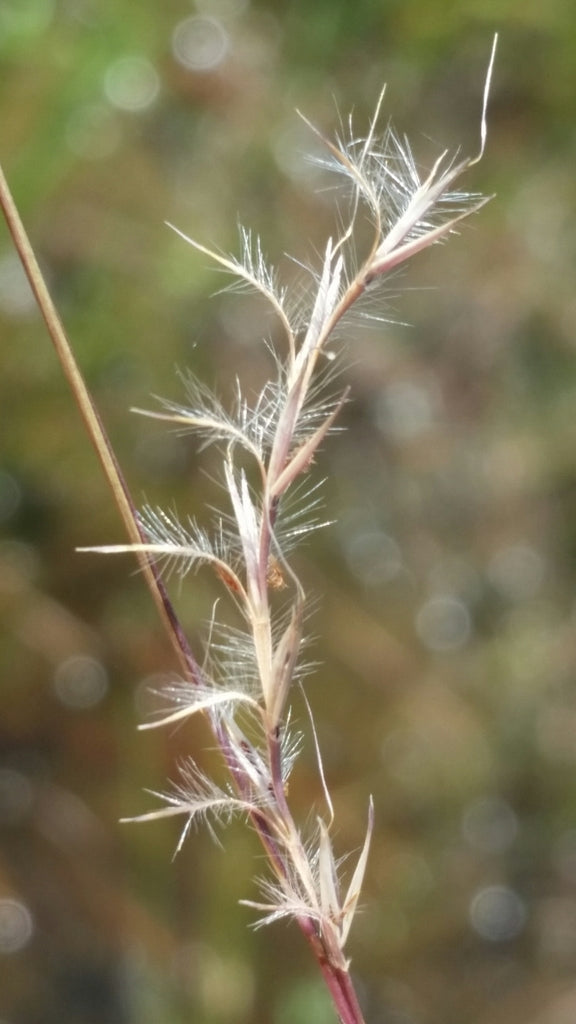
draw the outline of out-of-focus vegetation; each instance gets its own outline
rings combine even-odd
[[[262,340],[274,329],[254,296],[210,295],[225,282],[163,225],[167,219],[202,241],[234,251],[237,219],[261,232],[264,249],[292,281],[298,268],[282,255],[313,261],[332,227],[334,196],[303,155],[319,145],[294,112],[297,106],[328,134],[352,108],[359,128],[365,127],[383,82],[389,82],[385,109],[425,162],[447,147],[476,150],[484,72],[494,29],[501,31],[485,155],[468,187],[497,196],[456,238],[426,254],[392,283],[387,310],[393,322],[352,331],[342,358],[354,397],[315,470],[327,477],[326,500],[334,524],[298,555],[302,576],[319,606],[310,624],[320,668],[308,685],[335,800],[343,850],[360,842],[370,791],[376,802],[377,826],[362,916],[350,940],[354,965],[369,1024],[570,1024],[576,1017],[576,340],[575,270],[576,20],[569,0],[462,0],[355,0],[212,0],[100,4],[95,0],[4,0],[0,8],[0,155],[62,315],[134,493],[203,517],[220,498],[212,454],[127,410],[151,404],[150,394],[181,398],[177,369],[189,369],[227,395],[237,373],[247,383],[270,370]],[[332,1012],[297,931],[282,926],[254,933],[239,897],[251,897],[259,853],[254,837],[239,825],[224,834],[222,851],[198,833],[171,864],[177,833],[172,824],[120,826],[117,819],[150,807],[142,788],[161,789],[177,758],[189,750],[210,758],[203,727],[137,734],[154,679],[174,665],[144,586],[130,561],[75,554],[75,547],[123,539],[122,529],[4,232],[0,252],[0,605],[1,611],[0,936],[2,1024],[325,1024]],[[176,601],[193,638],[217,594],[216,581],[200,576],[188,580]],[[304,818],[321,797],[311,741],[292,782],[291,796]]]

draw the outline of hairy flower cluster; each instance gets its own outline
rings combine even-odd
[[[289,730],[290,694],[308,667],[302,662],[305,592],[288,559],[293,544],[318,525],[316,483],[308,484],[308,471],[347,398],[347,390],[329,396],[317,364],[346,315],[361,303],[369,288],[413,255],[450,235],[462,219],[478,209],[487,199],[455,189],[456,180],[481,157],[485,140],[485,114],[491,65],[485,88],[480,151],[477,157],[457,160],[442,154],[427,174],[421,176],[407,141],[388,128],[380,138],[376,131],[383,95],[365,138],[357,139],[350,123],[348,136],[326,144],[325,167],[345,178],[353,195],[340,237],[327,241],[321,268],[312,274],[315,289],[306,314],[291,312],[290,298],[250,231],[241,229],[239,257],[225,255],[178,234],[232,276],[236,286],[253,288],[269,303],[286,337],[285,358],[275,354],[275,374],[251,405],[238,384],[233,409],[224,408],[213,394],[192,377],[185,378],[186,405],[163,401],[161,410],[147,414],[195,432],[203,444],[219,447],[228,503],[209,531],[190,518],[182,522],[175,512],[146,507],[138,518],[141,543],[100,547],[101,552],[137,551],[182,576],[204,565],[214,573],[241,617],[242,629],[211,621],[204,659],[190,677],[172,681],[163,691],[164,712],[146,727],[171,724],[200,712],[208,716],[229,774],[229,786],[219,786],[188,759],[182,766],[179,780],[168,793],[158,794],[164,805],[135,821],[180,814],[185,820],[180,844],[197,819],[224,820],[237,813],[249,817],[265,848],[272,874],[261,882],[262,900],[248,903],[260,912],[262,925],[284,917],[295,918],[316,951],[343,1021],[358,1022],[361,1016],[342,980],[349,968],[343,951],[357,906],[368,857],[374,817],[371,800],[365,839],[347,885],[343,887],[332,838],[333,811],[314,732],[319,770],[327,806],[327,820],[319,817],[307,835],[295,822],[288,804],[286,783],[302,740]],[[354,250],[355,228],[361,210],[369,214],[374,233],[366,254]]]

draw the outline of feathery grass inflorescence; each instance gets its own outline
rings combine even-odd
[[[182,676],[162,688],[162,712],[143,728],[173,724],[199,713],[208,717],[230,778],[227,785],[218,785],[189,758],[181,764],[179,778],[166,793],[156,795],[163,805],[131,821],[181,815],[184,821],[178,850],[194,823],[205,820],[210,828],[237,815],[250,819],[268,856],[269,874],[260,882],[261,900],[244,902],[259,912],[258,926],[292,917],[310,942],[343,1024],[361,1024],[362,1016],[350,977],[345,947],[357,907],[367,862],[374,817],[370,799],[365,837],[346,886],[332,841],[333,811],[313,724],[312,730],[327,812],[306,830],[293,820],[286,784],[303,739],[290,731],[290,694],[310,667],[303,660],[306,594],[288,559],[292,546],[320,524],[316,481],[307,482],[316,453],[334,427],[349,390],[334,394],[331,343],[348,316],[387,274],[415,254],[450,235],[462,219],[480,208],[487,199],[455,188],[458,178],[482,157],[486,133],[486,109],[495,43],[485,85],[479,153],[474,158],[454,159],[443,152],[427,175],[421,176],[408,143],[388,127],[381,138],[377,133],[383,93],[366,136],[358,140],[350,121],[348,136],[326,144],[325,168],[345,178],[352,196],[340,236],[327,242],[307,314],[291,308],[290,297],[250,230],[241,229],[239,258],[211,250],[174,229],[186,241],[230,275],[237,287],[256,289],[270,305],[285,336],[284,357],[274,352],[275,375],[250,405],[238,381],[233,409],[228,409],[200,382],[185,376],[186,405],[163,401],[159,411],[143,413],[197,433],[202,446],[214,444],[220,449],[227,504],[209,530],[192,519],[182,520],[175,511],[149,507],[135,512],[101,426],[92,422],[93,407],[82,382],[72,384],[128,527],[131,542],[92,549],[103,553],[136,552],[180,657]],[[211,621],[203,659],[194,658],[162,583],[161,573],[177,572],[182,578],[203,566],[213,572],[236,610],[233,626]],[[70,355],[49,301],[36,281],[39,301],[67,372]],[[355,251],[355,227],[367,211],[374,231],[365,254]],[[38,268],[23,255],[31,280]],[[8,200],[1,198],[9,222]]]

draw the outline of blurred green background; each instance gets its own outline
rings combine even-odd
[[[261,233],[264,249],[293,281],[295,259],[314,262],[333,226],[334,195],[304,156],[318,144],[294,112],[297,107],[329,135],[351,109],[364,128],[383,82],[388,82],[385,112],[428,164],[445,148],[476,152],[483,81],[493,31],[502,33],[490,107],[487,154],[465,185],[497,197],[454,238],[420,257],[390,284],[384,312],[397,322],[351,332],[342,364],[354,398],[318,462],[332,525],[299,553],[296,564],[318,607],[310,623],[319,669],[308,683],[345,852],[361,844],[369,792],[375,797],[377,824],[364,902],[348,947],[368,1024],[570,1024],[576,1019],[576,302],[575,298],[576,14],[569,0],[314,0],[182,0],[99,3],[95,0],[0,0],[0,155],[55,298],[134,495],[206,517],[218,498],[215,455],[128,410],[151,405],[151,394],[182,398],[178,370],[189,369],[226,397],[237,373],[249,391],[268,369],[262,341],[274,327],[255,297],[213,294],[225,282],[164,225],[166,219],[205,243],[236,251],[238,219]],[[241,824],[226,831],[221,850],[200,830],[173,862],[177,824],[118,825],[118,818],[147,810],[180,756],[191,751],[203,762],[211,741],[202,726],[137,734],[150,687],[174,670],[173,657],[133,562],[74,553],[77,546],[123,540],[123,531],[4,230],[0,250],[0,609],[2,618],[0,728],[0,1021],[7,1024],[326,1024],[333,1013],[297,928],[280,925],[255,934],[239,898],[255,898],[253,876],[263,868],[256,840]],[[193,640],[217,593],[214,579],[192,576],[175,598]],[[310,738],[290,786],[295,811],[304,822],[321,797]]]

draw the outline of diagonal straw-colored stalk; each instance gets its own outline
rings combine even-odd
[[[20,259],[63,370],[108,483],[130,539],[136,545],[145,539],[139,524],[135,506],[96,407],[82,376],[11,193],[3,169],[0,165],[0,205]],[[144,551],[137,555],[148,586],[181,665],[187,675],[200,681],[200,671],[166,592],[165,587],[153,562]]]

